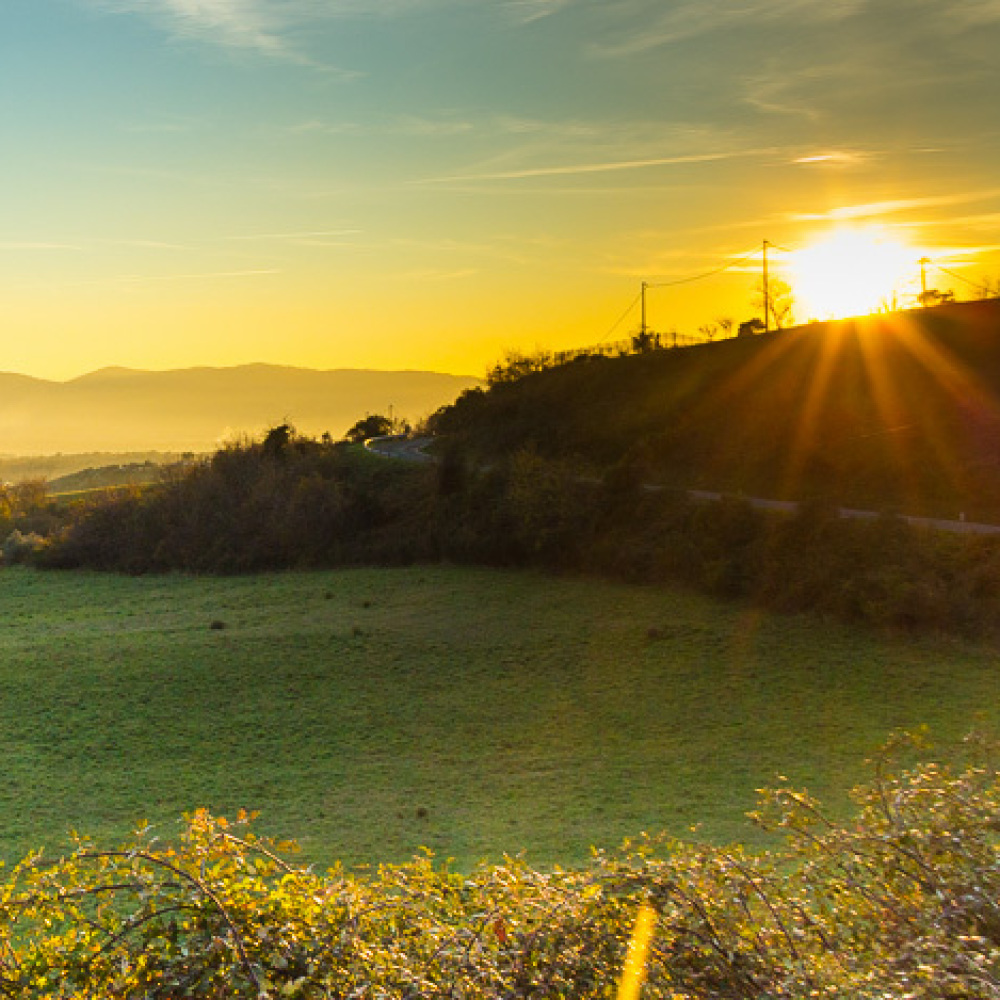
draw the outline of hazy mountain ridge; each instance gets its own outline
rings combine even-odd
[[[79,451],[202,451],[211,449],[227,438],[255,434],[287,419],[304,433],[318,435],[326,431],[339,438],[364,413],[389,411],[415,420],[452,401],[460,392],[479,383],[477,378],[430,372],[353,369],[320,370],[263,364],[252,364],[229,368],[202,367],[164,371],[105,368],[62,383],[11,373],[0,373],[0,454],[29,455]]]

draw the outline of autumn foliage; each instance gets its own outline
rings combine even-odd
[[[998,854],[1000,779],[984,742],[970,741],[959,763],[911,763],[913,744],[901,737],[878,759],[871,783],[855,793],[857,812],[847,823],[834,821],[807,793],[784,785],[764,792],[756,821],[784,835],[784,847],[768,855],[644,836],[613,853],[596,852],[585,869],[538,871],[520,857],[459,874],[428,855],[373,871],[316,873],[284,861],[288,847],[257,838],[245,813],[230,822],[201,810],[189,816],[177,841],[164,844],[145,828],[129,843],[109,850],[78,837],[76,850],[57,860],[34,854],[10,871],[0,891],[0,995],[9,997],[306,998],[357,997],[580,998],[613,996],[639,905],[651,905],[657,920],[646,967],[646,996],[680,998],[992,998],[1000,996],[1000,870]]]

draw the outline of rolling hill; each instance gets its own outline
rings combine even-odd
[[[392,412],[413,420],[427,415],[479,381],[471,377],[417,371],[317,370],[260,364],[226,368],[196,368],[156,372],[109,367],[66,382],[48,381],[10,373],[0,373],[0,455],[30,455],[73,452],[206,451],[238,435],[254,434],[287,420],[303,433],[339,437],[360,417],[370,412]]]
[[[660,350],[618,358],[586,357],[465,395],[434,419],[434,429],[460,451],[485,460],[526,448],[550,457],[567,458],[600,470],[621,464],[643,479],[681,488],[702,488],[786,499],[822,497],[844,505],[986,520],[1000,518],[1000,299],[823,323],[682,349]]]

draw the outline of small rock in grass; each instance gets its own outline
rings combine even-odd
[[[649,627],[646,632],[647,638],[651,640],[661,640],[666,637],[666,633],[664,629],[659,627]]]
[[[227,627],[225,622],[221,620],[217,619],[211,622],[210,627],[211,630],[222,630]]]

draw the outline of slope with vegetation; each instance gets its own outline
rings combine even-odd
[[[622,358],[582,357],[572,363],[528,371],[515,359],[510,374],[495,369],[489,391],[471,390],[432,417],[431,428],[462,454],[487,462],[528,447],[543,457],[566,459],[603,469],[622,463],[643,477],[681,488],[695,487],[787,499],[825,498],[840,505],[1000,522],[1000,301],[992,300],[822,324],[678,350],[656,350]]]

